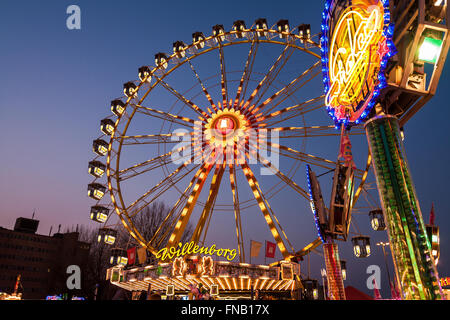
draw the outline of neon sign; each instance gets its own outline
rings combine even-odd
[[[446,278],[441,278],[440,281],[441,287],[446,287],[450,286],[450,277],[444,277]]]
[[[324,79],[325,103],[328,112],[338,128],[343,124],[347,127],[358,124],[367,117],[376,102],[381,90],[386,86],[386,79],[384,73],[388,61],[395,53],[395,47],[392,41],[393,27],[390,23],[389,5],[388,0],[354,0],[349,6],[347,0],[327,0],[323,14],[321,46],[322,60],[322,67]]]

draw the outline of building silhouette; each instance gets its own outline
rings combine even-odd
[[[75,293],[68,290],[66,283],[68,275],[66,272],[69,265],[78,265],[81,270],[81,276],[83,280],[83,271],[88,259],[90,244],[78,240],[79,232],[59,233],[49,236],[36,234],[39,223],[37,219],[17,218],[13,231],[0,227],[0,292],[13,293],[18,274],[21,278],[19,289],[23,299],[44,299],[49,295],[68,293]]]

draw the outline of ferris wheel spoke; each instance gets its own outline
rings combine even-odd
[[[300,160],[311,165],[314,165],[329,170],[333,169],[337,166],[336,162],[299,151],[286,146],[269,142],[265,142],[259,146],[269,151],[269,146],[271,152],[275,152],[280,154],[280,155],[288,157],[296,160]]]
[[[207,233],[208,232],[210,223],[213,213],[214,212],[217,199],[217,197],[216,197],[213,202],[211,210],[211,212],[208,217],[206,227],[204,228],[203,237],[202,235],[201,245],[204,246],[205,244]]]
[[[283,51],[270,68],[266,74],[263,78],[258,84],[246,102],[243,108],[248,108],[248,111],[252,111],[255,105],[257,105],[264,95],[276,77],[285,65],[295,50],[289,46],[285,46]],[[252,106],[253,100],[258,96],[256,101]]]
[[[136,112],[154,117],[174,123],[192,128],[193,128],[196,123],[196,120],[191,119],[187,117],[183,117],[181,116],[175,115],[162,111],[148,107],[145,107],[141,105],[135,105],[136,109]]]
[[[183,209],[171,235],[167,244],[167,248],[170,248],[176,246],[180,239],[183,233],[188,222],[195,205],[200,194],[207,177],[212,169],[212,162],[208,160],[201,166],[198,172],[198,177],[191,193],[187,200],[187,202]]]
[[[241,99],[241,98],[244,99],[253,68],[258,47],[259,43],[255,38],[252,42],[245,65],[245,68],[240,81],[235,101],[237,101],[238,106]]]
[[[319,105],[313,105],[303,109],[302,111],[298,110],[289,114],[281,119],[276,121],[269,121],[260,126],[263,126],[261,127],[270,126],[274,126],[294,118],[305,115],[305,114],[318,110],[323,110],[326,106],[322,104]]]
[[[325,107],[323,100],[325,96],[321,94],[321,96],[313,98],[309,100],[296,105],[287,107],[280,110],[275,111],[267,115],[257,115],[257,119],[261,122],[260,126],[272,126],[298,116],[303,115],[308,113]],[[278,120],[279,117],[283,116],[284,115],[286,116]],[[318,101],[321,104],[317,105]]]
[[[183,151],[190,147],[189,145],[184,145],[180,147],[169,152],[146,161],[139,163],[127,168],[121,170],[116,173],[118,180],[121,181],[126,180],[133,177],[170,163],[169,158],[173,155]]]
[[[296,127],[287,127],[267,128],[268,131],[276,132],[280,132],[280,138],[295,138],[304,137],[302,138],[311,137],[338,136],[340,137],[341,133],[335,129],[334,125],[330,126],[318,126]],[[357,128],[353,128],[357,130],[353,130],[348,134],[353,135],[364,135],[365,133],[361,130]]]
[[[173,139],[179,137],[193,136],[196,132],[176,132],[174,133],[164,134],[142,135],[120,136],[115,136],[114,139],[123,141],[122,145],[130,145],[151,144],[157,144],[176,143],[180,143],[179,139]]]
[[[156,75],[155,77],[161,84],[164,87],[178,99],[199,115],[199,117],[202,121],[206,121],[206,119],[208,116],[206,112],[204,111],[193,102],[185,97],[180,93],[177,91],[166,82],[160,78],[159,79]]]
[[[365,189],[365,185],[369,170],[372,163],[372,155],[369,148],[368,154],[369,152],[368,156],[365,170],[361,178],[360,184],[355,192],[352,202],[352,203],[354,206],[357,202],[361,193],[362,189],[366,190]],[[377,203],[376,201],[373,203]]]
[[[177,201],[175,205],[170,212],[168,216],[163,223],[166,227],[164,229],[164,233],[161,235],[159,235],[159,229],[152,238],[150,242],[153,242],[156,237],[159,236],[159,240],[157,242],[156,246],[159,248],[163,246],[167,242],[169,233],[174,229],[175,224],[180,218],[183,212],[181,208],[185,206],[188,199],[188,193],[192,192],[192,188],[199,176],[199,172],[200,174],[202,170],[201,167],[194,176],[188,186]],[[206,163],[211,160],[211,156],[212,152],[207,152],[206,155],[200,151],[197,155],[202,159],[206,159]],[[172,217],[174,212],[179,212],[172,220],[168,219]],[[170,224],[166,226],[167,222]],[[206,236],[206,233],[203,235]],[[208,225],[209,227],[209,220]],[[214,209],[214,203],[213,206]]]
[[[252,171],[246,162],[240,165],[256,200],[262,212],[272,234],[275,240],[280,251],[285,259],[289,259],[292,255],[287,249],[281,236],[277,229],[273,220],[270,213],[271,209],[263,194],[258,185],[258,183]]]
[[[259,147],[269,151],[268,146],[270,147],[270,151],[274,152],[287,157],[307,163],[311,165],[317,166],[328,170],[332,170],[336,168],[337,163],[331,160],[302,152],[283,145],[273,143],[264,141]],[[364,171],[360,169],[354,169],[355,176],[361,177],[364,173]]]
[[[238,250],[240,261],[241,263],[245,262],[245,257],[244,242],[242,228],[240,210],[239,196],[237,187],[236,170],[234,165],[229,165],[230,183],[233,199],[233,204],[235,217],[236,227],[236,234],[238,245]]]
[[[188,191],[185,191],[177,201],[176,203],[169,212],[152,237],[148,243],[148,245],[151,245],[157,248],[162,248],[167,241],[169,233],[173,230],[174,223],[179,217],[174,217],[174,213],[179,211],[184,205],[186,201]],[[189,187],[192,188],[192,185]]]
[[[128,213],[130,217],[134,217],[139,213],[146,207],[161,196],[174,185],[180,181],[194,170],[200,166],[196,165],[193,166],[185,172],[181,173],[188,165],[184,163],[181,165],[156,185],[147,191],[140,197],[126,208],[127,212],[133,211],[132,213]],[[152,199],[148,200],[145,199],[153,195]],[[155,195],[154,194],[155,192],[159,192]]]
[[[305,190],[283,173],[277,168],[269,161],[262,156],[257,150],[258,150],[257,146],[253,145],[251,145],[249,150],[249,154],[248,157],[252,157],[254,159],[259,159],[262,164],[267,168],[271,170],[278,178],[302,196],[309,201],[309,193],[305,191]]]
[[[320,60],[311,67],[306,70],[299,76],[293,80],[286,86],[281,89],[263,102],[254,109],[253,113],[260,111],[264,111],[264,115],[268,114],[287,99],[290,97],[307,84],[314,78],[321,73],[320,67]],[[263,110],[269,106],[269,105],[273,105],[266,110]]]
[[[221,42],[219,39],[219,55],[221,74],[221,88],[222,98],[223,102],[222,103],[224,109],[228,106],[228,91],[226,75],[226,67],[225,63],[223,47]]]
[[[184,191],[178,199],[153,236],[150,240],[148,244],[149,245],[159,238],[158,245],[161,245],[169,232],[172,231],[174,222],[179,219],[172,219],[173,214],[182,206],[185,207],[184,203],[188,200],[188,193],[192,192],[192,189],[196,181],[200,175],[203,171],[205,164],[203,164],[197,171]],[[164,231],[164,234],[160,235],[160,231]],[[171,226],[167,226],[167,223],[171,223]]]
[[[224,165],[217,165],[214,173],[212,179],[207,200],[197,224],[197,225],[192,236],[191,241],[197,244],[203,231],[205,224],[208,219],[212,209],[214,203],[215,203],[219,190],[221,182],[225,169]]]
[[[209,102],[213,110],[216,111],[218,110],[217,107],[213,101],[203,82],[202,81],[193,65],[190,60],[191,59],[187,59],[188,62],[190,66],[198,81],[202,88],[202,90],[205,96]]]

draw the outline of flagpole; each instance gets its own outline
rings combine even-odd
[[[251,253],[252,245],[251,247],[252,241],[250,238],[250,263],[251,265],[252,251]]]
[[[343,157],[343,152],[341,152],[342,150],[342,143],[345,127],[345,126],[343,123],[341,126],[341,134],[339,146],[338,161],[341,156]]]
[[[266,261],[267,246],[267,240],[265,240],[265,247],[264,260],[265,258],[264,262],[265,266],[267,264]]]

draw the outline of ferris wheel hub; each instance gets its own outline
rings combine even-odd
[[[219,110],[208,118],[205,127],[204,133],[208,144],[224,148],[238,143],[246,134],[248,127],[248,122],[245,116],[238,110],[225,108]]]
[[[218,118],[215,125],[215,130],[222,134],[224,136],[225,136],[234,131],[235,125],[234,120],[231,118],[227,116],[223,116]]]

